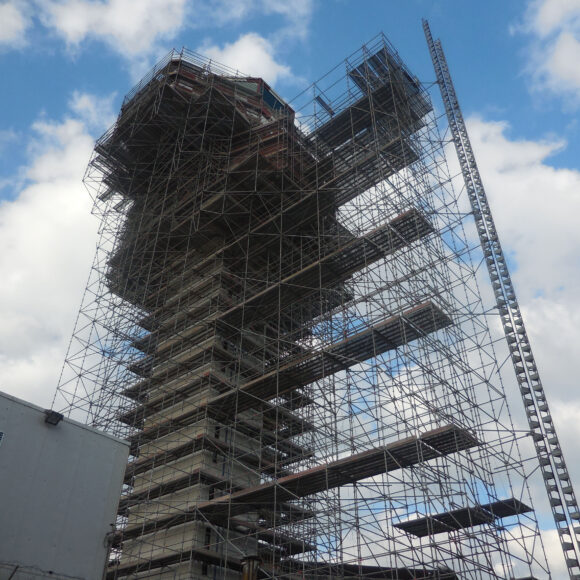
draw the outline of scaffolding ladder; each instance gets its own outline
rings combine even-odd
[[[580,579],[580,511],[539,375],[514,289],[470,142],[440,40],[434,41],[427,21],[423,19],[423,27],[437,79],[476,225],[514,367],[554,519],[570,578]]]

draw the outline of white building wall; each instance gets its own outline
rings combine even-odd
[[[66,418],[56,425],[46,424],[44,410],[19,399],[0,393],[0,431],[3,435],[0,445],[0,580],[45,577],[58,578],[62,577],[101,580],[107,556],[107,534],[113,530],[122,483],[128,455],[128,443]]]

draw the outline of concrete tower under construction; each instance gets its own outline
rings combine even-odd
[[[57,409],[132,442],[115,532],[111,534],[107,578],[211,579],[270,578],[282,579],[547,578],[549,573],[529,492],[525,458],[534,452],[512,425],[490,321],[498,315],[482,302],[477,271],[485,257],[473,237],[473,218],[447,165],[444,139],[428,93],[381,35],[288,103],[261,79],[242,75],[184,50],[167,55],[126,97],[115,125],[98,140],[85,180],[101,219],[100,242],[57,395]]]

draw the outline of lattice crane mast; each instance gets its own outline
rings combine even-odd
[[[481,245],[491,280],[498,308],[524,405],[554,519],[564,554],[570,578],[580,579],[580,511],[540,378],[513,285],[470,142],[440,40],[434,41],[427,21],[423,19],[423,27],[458,157]]]

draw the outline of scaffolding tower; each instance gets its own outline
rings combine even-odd
[[[71,416],[130,440],[131,449],[106,578],[213,579],[265,578],[326,580],[333,578],[547,578],[549,572],[528,485],[528,447],[512,424],[490,327],[491,319],[479,292],[477,269],[482,253],[465,232],[473,223],[447,166],[444,147],[428,93],[381,34],[288,104],[263,79],[244,76],[185,50],[168,54],[126,97],[115,125],[98,141],[85,178],[101,220],[100,241],[54,404]]]

